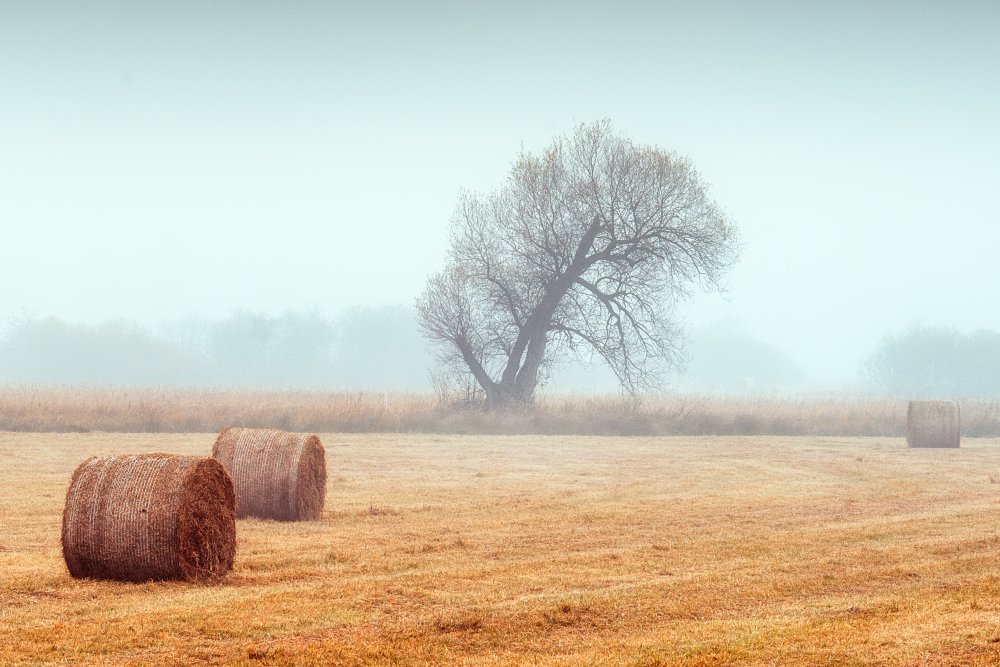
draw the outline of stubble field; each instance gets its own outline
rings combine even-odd
[[[0,433],[0,664],[487,665],[998,664],[1000,655],[1000,439],[965,439],[961,450],[907,450],[901,438],[672,437],[324,435],[329,473],[327,508],[322,521],[298,524],[240,520],[236,565],[223,584],[212,587],[175,583],[125,584],[72,580],[64,568],[58,539],[63,498],[73,468],[87,456],[105,453],[162,451],[203,455],[210,452],[214,434],[78,434]]]

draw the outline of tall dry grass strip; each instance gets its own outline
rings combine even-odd
[[[213,457],[219,460],[232,477],[236,489],[238,517],[255,517],[287,521],[314,520],[321,517],[326,493],[326,468],[324,447],[316,435],[281,431],[272,429],[234,428],[223,429],[213,446]]]
[[[960,411],[958,403],[953,401],[910,401],[907,414],[907,430],[906,437],[908,447],[927,448],[960,448]]]
[[[222,466],[212,458],[156,454],[91,457],[83,463],[74,472],[66,497],[62,530],[63,555],[72,576],[128,581],[181,580],[211,583],[221,580],[232,566],[236,547],[235,520],[235,496],[232,481]]]

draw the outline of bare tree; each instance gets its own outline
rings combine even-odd
[[[444,270],[431,277],[417,305],[422,326],[445,365],[470,371],[493,407],[529,404],[553,360],[569,355],[603,358],[629,392],[656,385],[666,369],[678,362],[677,327],[672,317],[674,303],[696,286],[717,286],[722,273],[736,258],[738,247],[734,225],[709,197],[700,176],[688,160],[655,147],[641,146],[613,133],[609,121],[580,126],[570,137],[558,138],[540,155],[520,154],[504,186],[489,195],[463,194],[453,217],[449,260]]]

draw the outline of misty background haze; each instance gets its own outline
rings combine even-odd
[[[1000,8],[994,3],[571,3],[479,5],[460,3],[172,3],[158,7],[127,3],[31,2],[0,6],[0,226],[0,382],[290,386],[428,390],[434,372],[410,308],[428,275],[443,265],[449,219],[461,190],[487,191],[500,185],[519,149],[537,150],[578,123],[609,117],[626,136],[689,156],[740,229],[744,249],[723,296],[703,294],[680,308],[688,334],[688,373],[667,379],[673,386],[720,391],[865,390],[885,392],[991,393],[998,389],[986,376],[1000,351],[993,265],[1000,234],[996,185],[1000,180]],[[549,390],[608,391],[616,386],[609,373],[569,366],[556,369]]]

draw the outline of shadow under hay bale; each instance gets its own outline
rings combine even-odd
[[[72,576],[137,582],[156,580],[182,580],[210,583],[220,581],[232,566],[236,547],[235,496],[232,481],[222,466],[212,458],[156,454],[91,457],[79,465],[73,475],[66,497],[62,529],[62,544],[64,559]]]
[[[913,448],[960,448],[960,411],[957,401],[910,401],[907,414],[907,446]]]
[[[318,437],[310,434],[292,433],[270,429],[228,428],[220,433],[213,448],[213,456],[222,464],[233,479],[237,500],[237,518],[254,517],[287,521],[319,519],[322,513],[326,492],[326,474],[325,451]]]

